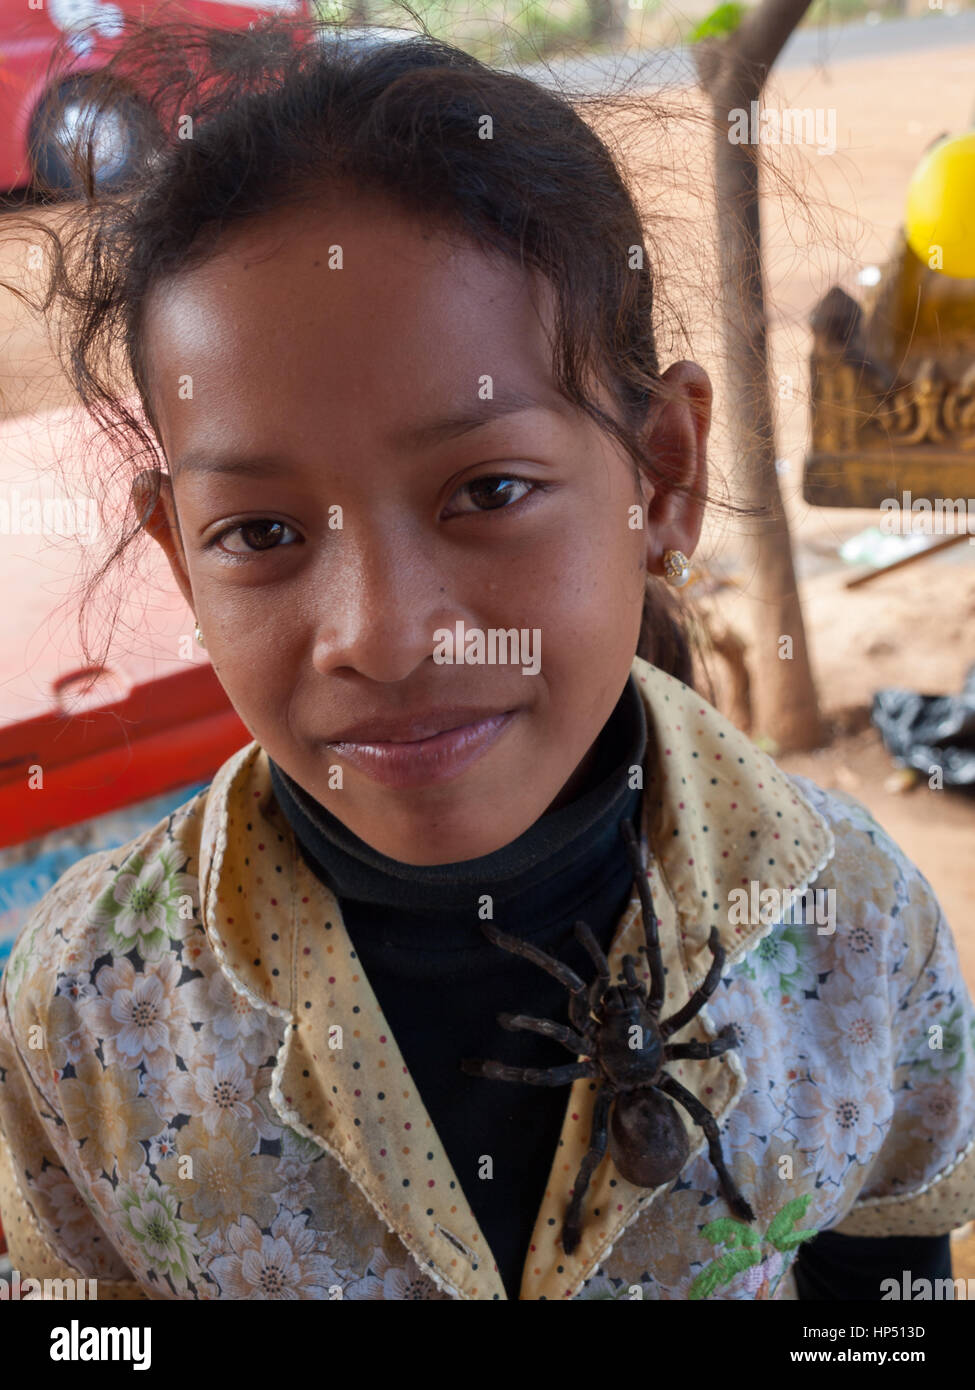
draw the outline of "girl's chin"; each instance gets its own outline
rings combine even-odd
[[[418,867],[451,864],[485,857],[505,848],[524,833],[544,812],[544,806],[526,809],[524,817],[512,818],[510,801],[500,803],[499,814],[492,814],[490,800],[480,798],[472,802],[413,817],[383,817],[377,821],[364,818],[351,825],[344,821],[349,830],[379,853],[403,863]]]

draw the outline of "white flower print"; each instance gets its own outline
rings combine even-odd
[[[156,859],[143,866],[138,874],[130,873],[119,873],[113,888],[113,899],[121,906],[113,924],[118,935],[123,938],[133,939],[142,934],[148,934],[166,926],[167,920],[165,906],[159,894],[166,880],[166,867],[160,860]]]
[[[876,1154],[892,1112],[893,1100],[886,1086],[866,1088],[852,1076],[839,1074],[834,1077],[814,1077],[796,1083],[790,1094],[797,1117],[808,1122],[808,1129],[800,1130],[797,1147],[809,1155],[810,1167],[823,1182],[840,1183],[851,1161],[864,1165]]]
[[[245,996],[238,992],[220,970],[214,970],[208,978],[189,981],[182,989],[197,1016],[204,1020],[202,1039],[203,1049],[217,1056],[240,1053],[250,1065],[260,1065],[277,1052],[280,1041],[275,1030],[275,1023],[264,1011],[254,1007]]]
[[[957,1087],[946,1079],[933,1084],[920,1084],[916,1090],[911,1091],[905,1101],[905,1110],[915,1117],[922,1133],[938,1140],[952,1136],[958,1128],[959,1116],[959,1099]]]
[[[125,1189],[121,1183],[117,1190],[108,1179],[99,1178],[90,1183],[89,1195],[86,1199],[93,1215],[103,1225],[110,1225],[112,1244],[129,1268],[129,1272],[121,1277],[131,1277],[131,1272],[138,1269],[141,1257],[140,1248],[127,1227],[120,1222],[124,1215],[119,1200]]]
[[[171,1121],[179,1112],[171,1093],[171,1086],[180,1073],[175,1071],[159,1078],[150,1076],[146,1071],[141,1075],[139,1094],[149,1100],[153,1108],[161,1119]]]
[[[897,1061],[898,1068],[909,1067],[915,1072],[943,1073],[943,1080],[949,1080],[948,1074],[961,1070],[964,1074],[966,1058],[970,1060],[975,1042],[975,1023],[969,1018],[966,1024],[966,1011],[961,1003],[952,1004],[948,996],[930,993],[918,998],[911,1008],[903,1013],[899,1030],[901,1045]],[[966,1028],[971,1032],[971,1042],[966,1039]]]
[[[322,1239],[320,1233],[305,1228],[306,1217],[280,1211],[270,1229],[270,1234],[264,1234],[252,1218],[244,1214],[240,1223],[230,1228],[227,1237],[233,1253],[215,1257],[209,1264],[208,1273],[219,1282],[223,1299],[282,1300],[328,1298],[330,1286],[342,1285],[333,1263],[318,1246]]]
[[[145,973],[137,973],[131,962],[123,956],[112,966],[103,966],[95,978],[100,997],[82,1003],[86,1021],[102,1040],[106,1065],[118,1064],[123,1067],[134,1067],[143,1061],[150,1076],[161,1078],[175,1070],[175,1054],[191,1045],[183,991],[176,988],[181,972],[179,961],[170,957],[147,967]]]
[[[77,1066],[85,1055],[90,1051],[93,1044],[90,1033],[79,1029],[60,1037],[57,1042],[64,1059],[64,1065]]]
[[[50,1165],[33,1180],[32,1187],[46,1196],[52,1207],[52,1223],[58,1230],[59,1239],[69,1253],[79,1253],[91,1240],[91,1213],[78,1188],[67,1173],[59,1167]]]
[[[150,1140],[149,1161],[155,1165],[178,1152],[177,1134],[175,1130],[168,1128]]]
[[[763,990],[770,998],[785,994],[801,996],[803,991],[814,989],[816,984],[815,958],[817,950],[815,926],[798,920],[792,923],[779,923],[756,946],[746,959]],[[794,910],[798,918],[802,910],[801,904]]]
[[[810,1001],[811,1026],[820,1045],[838,1068],[851,1070],[856,1077],[866,1080],[886,1074],[889,1067],[891,1039],[887,997],[866,989],[844,972],[836,971],[830,978],[819,1001]]]
[[[201,1252],[201,1246],[196,1236],[196,1228],[178,1216],[179,1198],[172,1190],[143,1174],[129,1184],[120,1183],[117,1195],[120,1208],[119,1224],[136,1247],[135,1269],[153,1268],[160,1277],[167,1276],[178,1293],[185,1293],[190,1280],[198,1277],[199,1267],[197,1258]]]
[[[85,976],[71,974],[59,976],[57,994],[77,1002],[88,999],[95,994],[95,988]]]
[[[307,1177],[310,1165],[295,1157],[282,1157],[275,1172],[282,1182],[281,1188],[273,1194],[278,1204],[298,1213],[308,1204],[309,1200],[314,1194],[314,1187]]]
[[[146,861],[141,852],[133,853],[92,907],[89,919],[101,929],[101,938],[116,955],[125,955],[135,946],[144,960],[156,960],[166,955],[173,940],[180,940],[193,930],[197,908],[198,884],[196,878],[178,871],[175,858],[170,852],[160,851]]]
[[[108,1208],[100,1193],[93,1194],[84,1187],[85,1180],[76,1164],[78,1145],[68,1144],[66,1155],[66,1171],[50,1165],[30,1186],[39,1186],[46,1190],[56,1212],[55,1221],[63,1223],[57,1233],[59,1245],[63,1246],[72,1263],[86,1276],[106,1280],[131,1277],[122,1259],[125,1254],[124,1243],[113,1240],[112,1244],[93,1241],[93,1222],[99,1222],[100,1213]],[[108,1180],[100,1179],[90,1185],[93,1190],[101,1183],[114,1195],[114,1190]]]
[[[375,1301],[384,1299],[383,1282],[375,1276],[368,1274],[361,1278],[343,1286],[342,1299],[348,1301]]]
[[[419,1268],[411,1253],[402,1264],[395,1264],[381,1248],[377,1248],[369,1259],[369,1269],[375,1277],[363,1279],[343,1291],[343,1297],[347,1299],[395,1301],[449,1301],[450,1297],[436,1286]]]
[[[777,982],[781,976],[789,976],[795,972],[799,964],[799,953],[796,942],[785,935],[781,923],[759,941],[750,955],[750,963],[770,974]]]
[[[732,1024],[736,1039],[735,1050],[748,1076],[768,1073],[776,1067],[779,1050],[779,1030],[776,1016],[767,1006],[759,983],[741,974],[733,978],[729,988],[721,989],[707,1004],[708,1019],[717,1031]],[[668,1064],[668,1070],[676,1075],[676,1064]]]
[[[874,903],[868,899],[858,903],[853,914],[853,919],[846,931],[845,942],[848,951],[861,960],[866,956],[875,970],[879,939],[891,930],[891,919],[883,914]]]
[[[784,1118],[782,1110],[773,1100],[773,1091],[769,1088],[746,1091],[728,1117],[721,1130],[726,1156],[739,1149],[754,1151],[756,1135],[768,1140],[779,1130]]]
[[[648,1298],[652,1298],[656,1295],[650,1292],[650,1286],[641,1284],[636,1285],[640,1292],[634,1296],[631,1286],[624,1282],[616,1286],[605,1274],[597,1274],[588,1280],[575,1296],[575,1301],[642,1301]]]
[[[215,1060],[205,1056],[195,1062],[190,1071],[181,1073],[170,1082],[169,1089],[178,1113],[201,1116],[208,1133],[215,1134],[221,1119],[228,1115],[234,1115],[242,1119],[251,1119],[251,1101],[254,1095],[253,1082],[239,1057],[220,1057]]]
[[[781,998],[778,1008],[781,1026],[786,1035],[800,1037],[806,1002],[791,995]]]
[[[890,983],[907,963],[913,972],[920,967],[921,961],[912,962],[911,957],[917,943],[913,935],[906,932],[905,924],[904,901],[895,902],[892,898],[889,911],[885,911],[869,900],[859,900],[850,912],[850,924],[846,929],[848,938],[843,968],[864,988],[872,988],[879,970]]]
[[[86,921],[80,924],[74,924],[69,936],[64,940],[60,964],[76,974],[86,974],[90,972],[101,949],[100,945],[101,929],[96,922]]]

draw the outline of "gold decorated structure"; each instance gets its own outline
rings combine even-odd
[[[811,358],[812,439],[805,466],[803,491],[806,501],[817,506],[878,508],[886,498],[899,498],[906,492],[931,498],[975,497],[975,279],[952,278],[922,263],[901,237],[877,287],[866,295],[863,307],[837,286],[830,290],[811,315],[814,343]]]

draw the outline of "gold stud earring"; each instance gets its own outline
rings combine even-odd
[[[194,635],[196,640],[201,646],[205,646],[204,638],[198,622],[195,622]]]
[[[670,549],[665,551],[663,555],[663,565],[665,580],[673,587],[678,588],[682,587],[687,583],[690,576],[690,564],[686,555],[679,550]]]

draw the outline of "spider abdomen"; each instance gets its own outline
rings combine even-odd
[[[634,1185],[647,1188],[655,1188],[678,1176],[688,1158],[689,1142],[684,1124],[677,1109],[668,1097],[653,1087],[621,1094],[615,1101],[610,1122],[609,1147],[613,1162],[623,1178]]]

